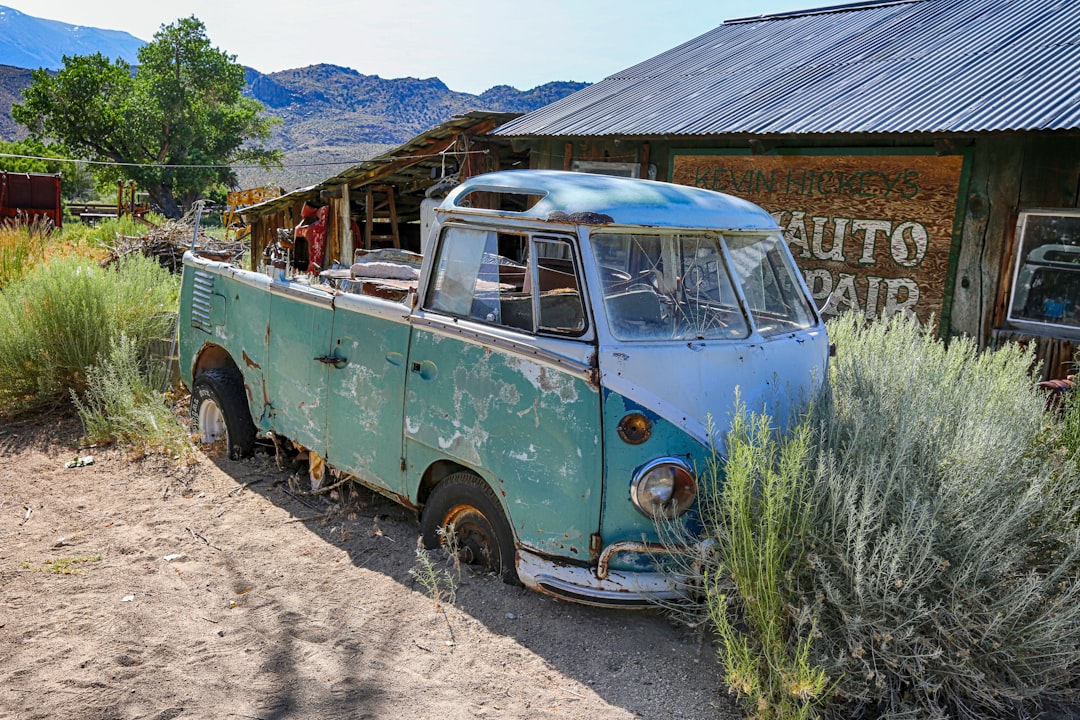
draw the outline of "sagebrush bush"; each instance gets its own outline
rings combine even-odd
[[[708,499],[702,499],[704,525],[717,550],[692,556],[706,579],[714,572],[723,580],[703,583],[708,606],[730,592],[750,649],[778,643],[751,611],[761,592],[774,593],[770,613],[784,617],[783,660],[761,668],[753,679],[757,687],[782,687],[791,667],[821,671],[828,684],[815,711],[840,718],[1015,718],[1048,706],[1075,704],[1080,658],[1080,477],[1076,464],[1062,461],[1060,439],[1031,375],[1033,355],[1014,346],[980,354],[972,342],[955,338],[948,346],[903,318],[869,324],[850,315],[828,323],[839,352],[831,365],[828,394],[815,404],[808,455],[801,478],[773,502],[766,477],[759,475],[750,494],[739,477],[738,443],[731,444],[712,475],[746,507],[759,508],[771,501],[800,519],[791,547],[779,555],[768,546],[767,512],[758,509],[757,531],[737,531],[710,516]],[[742,582],[725,542],[747,557],[756,557],[779,580],[765,584]],[[731,632],[730,619],[713,618],[724,644]],[[750,712],[768,718],[768,702]],[[743,678],[737,689],[745,695],[752,682]],[[761,434],[751,445],[774,442]],[[768,454],[757,463],[769,468]],[[776,438],[782,448],[793,440]]]
[[[186,457],[193,449],[187,430],[178,422],[165,394],[158,389],[164,385],[165,369],[156,361],[146,359],[134,341],[124,334],[113,341],[107,354],[100,357],[97,363],[87,369],[87,389],[82,397],[72,391],[72,398],[84,427],[84,442],[95,444],[115,443],[138,447],[143,450],[160,451],[176,457]]]
[[[832,403],[823,404],[823,437],[815,473],[808,477],[810,505],[805,561],[799,569],[803,616],[814,619],[818,634],[813,656],[837,682],[841,696],[866,714],[893,717],[1013,717],[1040,704],[1071,702],[1080,661],[1080,539],[1075,522],[1080,481],[1074,468],[1065,467],[1042,441],[1048,418],[1030,373],[1034,356],[1014,346],[980,354],[972,342],[957,338],[947,345],[902,318],[867,325],[859,317],[847,316],[831,322],[828,330],[839,351],[831,369]]]
[[[31,410],[67,401],[71,390],[81,394],[86,389],[87,371],[122,333],[142,351],[154,340],[166,336],[171,330],[178,300],[179,280],[150,259],[132,255],[108,270],[79,257],[63,257],[38,267],[0,292],[0,413],[7,414]]]
[[[1080,459],[1080,389],[1075,389],[1067,394],[1063,402],[1062,413],[1061,443],[1064,450],[1072,454],[1075,458]]]

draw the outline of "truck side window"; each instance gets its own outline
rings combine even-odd
[[[534,241],[539,315],[539,331],[559,334],[580,335],[586,328],[584,309],[570,244],[563,241],[547,239],[538,239]]]
[[[451,226],[445,232],[439,249],[426,307],[460,317],[533,333],[580,335],[586,329],[585,313],[570,243],[555,239],[531,239],[523,234]]]
[[[479,321],[533,332],[533,315],[531,299],[526,288],[528,238],[524,235],[469,228],[449,227],[443,235],[426,306],[431,309]]]

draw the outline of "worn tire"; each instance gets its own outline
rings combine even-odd
[[[508,584],[520,584],[516,571],[516,550],[512,531],[500,505],[490,488],[482,479],[469,472],[458,472],[448,476],[435,487],[424,507],[420,522],[423,542],[428,549],[440,548],[439,530],[453,523],[462,560],[468,564],[481,565],[495,572]]]
[[[190,415],[192,422],[192,429],[200,443],[210,443],[224,440],[230,460],[249,456],[253,450],[256,433],[245,394],[242,375],[237,370],[230,368],[216,368],[203,371],[195,378],[191,394]]]

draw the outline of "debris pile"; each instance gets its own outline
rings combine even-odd
[[[107,266],[134,252],[139,252],[148,257],[153,257],[164,267],[175,273],[182,272],[182,258],[184,253],[191,248],[194,226],[185,222],[186,218],[179,221],[171,221],[151,229],[145,235],[138,237],[119,235],[117,245],[109,248],[110,255],[102,264]],[[194,249],[199,255],[228,262],[237,262],[247,249],[247,244],[242,242],[218,240],[203,234],[200,230]]]

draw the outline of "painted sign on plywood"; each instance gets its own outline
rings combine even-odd
[[[816,302],[828,316],[853,311],[874,317],[905,313],[925,324],[942,315],[964,157],[898,153],[886,155],[856,154],[762,155],[705,154],[700,151],[674,151],[672,163],[672,182],[734,194],[766,208],[782,228]]]

